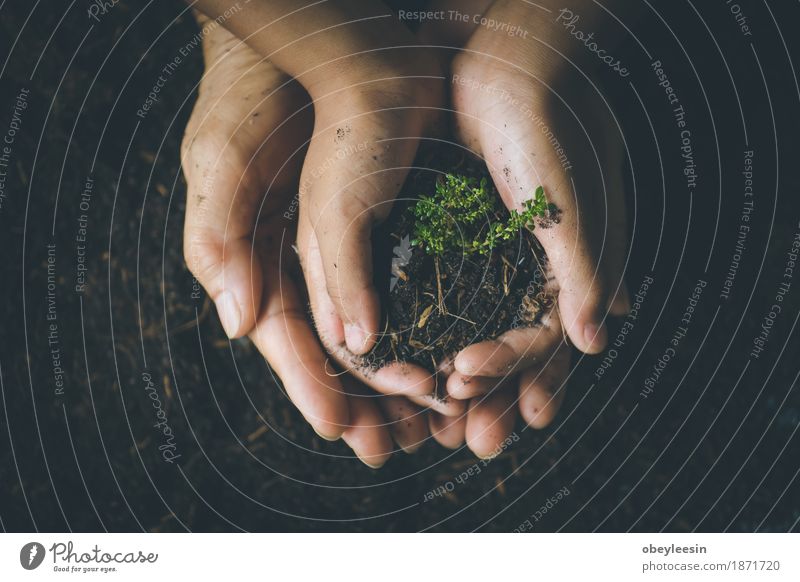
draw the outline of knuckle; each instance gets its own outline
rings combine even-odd
[[[225,131],[216,131],[211,124],[206,124],[204,127],[193,133],[187,131],[184,135],[181,146],[183,171],[189,177],[209,174],[217,169],[226,171],[232,170],[242,175],[248,167],[249,157],[235,139],[229,139]]]
[[[209,240],[202,232],[198,232],[186,231],[184,238],[184,244],[183,249],[184,259],[190,271],[204,286],[217,277],[221,272],[223,267],[221,253],[218,245]]]

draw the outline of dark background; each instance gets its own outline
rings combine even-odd
[[[778,531],[797,530],[800,408],[797,319],[800,302],[800,275],[793,281],[760,358],[749,357],[752,343],[772,305],[800,219],[797,62],[800,13],[797,2],[739,2],[754,36],[743,37],[725,2],[657,2],[632,29],[652,57],[632,38],[620,51],[633,73],[628,79],[606,78],[605,91],[615,104],[630,157],[628,184],[631,250],[626,279],[635,294],[645,274],[655,277],[633,331],[606,375],[594,382],[602,356],[581,358],[570,380],[567,401],[555,425],[541,432],[516,428],[521,440],[462,484],[455,479],[475,462],[467,450],[451,452],[429,443],[415,456],[396,455],[382,471],[372,471],[351,457],[345,445],[318,440],[272,379],[267,366],[248,341],[227,342],[208,301],[191,299],[192,281],[180,256],[185,184],[179,170],[179,144],[202,70],[201,50],[195,48],[165,84],[160,100],[143,121],[135,115],[163,68],[198,31],[180,2],[119,3],[95,21],[86,16],[88,3],[35,3],[17,0],[0,5],[0,134],[5,135],[20,88],[31,90],[13,145],[0,218],[2,313],[0,345],[0,527],[9,531],[422,530],[512,531],[565,486],[570,492],[533,525],[536,531]],[[664,94],[648,64],[660,58],[686,110],[700,179],[690,195],[682,171],[679,134]],[[719,296],[735,247],[743,200],[743,151],[754,150],[755,203],[751,228],[729,300]],[[66,380],[63,398],[56,395],[48,341],[46,245],[56,244],[58,338]],[[678,325],[697,279],[708,281],[688,331],[650,397],[639,393]],[[151,372],[176,437],[180,460],[171,466],[160,458],[152,408],[141,378]],[[88,288],[81,295],[74,290],[80,192],[88,175],[94,180],[88,223]],[[423,503],[426,491],[453,481],[451,493]],[[268,431],[248,439],[266,421]]]

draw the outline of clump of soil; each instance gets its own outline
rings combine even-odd
[[[510,329],[536,325],[554,302],[544,289],[547,258],[541,246],[529,230],[523,227],[513,239],[499,242],[487,255],[448,249],[438,256],[428,254],[420,244],[414,244],[414,205],[420,195],[429,195],[448,173],[481,179],[485,177],[493,196],[498,196],[484,163],[461,150],[439,147],[421,152],[415,168],[410,173],[387,222],[376,235],[376,281],[383,296],[384,327],[376,345],[366,357],[373,369],[394,361],[412,362],[434,372],[444,360],[471,344],[498,337]],[[496,215],[486,220],[504,221],[509,213],[498,200]],[[536,224],[545,229],[554,219],[550,215]]]

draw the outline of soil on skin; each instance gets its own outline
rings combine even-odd
[[[434,372],[444,360],[471,344],[497,337],[510,329],[536,325],[553,301],[544,291],[546,259],[544,251],[530,231],[522,230],[519,236],[498,246],[488,255],[450,251],[439,257],[431,256],[418,246],[412,246],[414,218],[411,208],[419,195],[432,193],[436,182],[449,172],[480,178],[485,177],[491,186],[491,178],[484,163],[459,149],[437,147],[437,150],[424,150],[405,184],[379,243],[376,274],[386,308],[384,328],[375,347],[367,357],[373,369],[394,361],[412,362]],[[507,218],[507,212],[499,203],[497,220]]]

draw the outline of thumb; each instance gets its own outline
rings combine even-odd
[[[550,268],[559,288],[558,305],[564,328],[575,346],[585,353],[600,353],[607,343],[607,332],[604,320],[613,291],[607,267],[611,253],[625,247],[612,241],[615,237],[624,237],[624,229],[616,232],[607,229],[607,218],[610,207],[618,208],[617,204],[608,203],[621,197],[621,184],[609,182],[608,176],[594,181],[582,180],[577,186],[549,145],[533,143],[523,135],[517,141],[513,136],[494,130],[482,132],[481,148],[486,154],[489,170],[507,207],[521,209],[524,201],[532,198],[537,186],[542,185],[549,202],[557,207],[557,219],[551,224],[536,226],[534,233],[546,252]],[[599,191],[589,190],[584,186],[588,184],[600,184]],[[594,171],[603,174],[598,160]],[[528,127],[528,136],[537,130],[532,127]],[[582,166],[583,173],[592,170]],[[535,152],[535,156],[525,152]]]
[[[257,209],[252,199],[246,171],[238,176],[229,168],[246,167],[247,163],[233,163],[234,154],[231,144],[220,143],[214,137],[198,135],[186,147],[184,167],[187,178],[187,205],[184,229],[184,256],[190,270],[215,303],[224,330],[231,339],[249,332],[254,327],[262,292],[262,270],[251,243]]]
[[[301,223],[309,224],[318,244],[329,299],[344,327],[344,339],[349,350],[358,355],[368,352],[376,341],[380,318],[380,302],[373,283],[372,229],[387,217],[394,199],[403,183],[416,151],[418,140],[419,123],[406,123],[410,113],[378,111],[366,113],[327,125],[319,119],[304,165],[301,181]],[[320,330],[324,336],[333,337],[337,335],[333,330]]]

